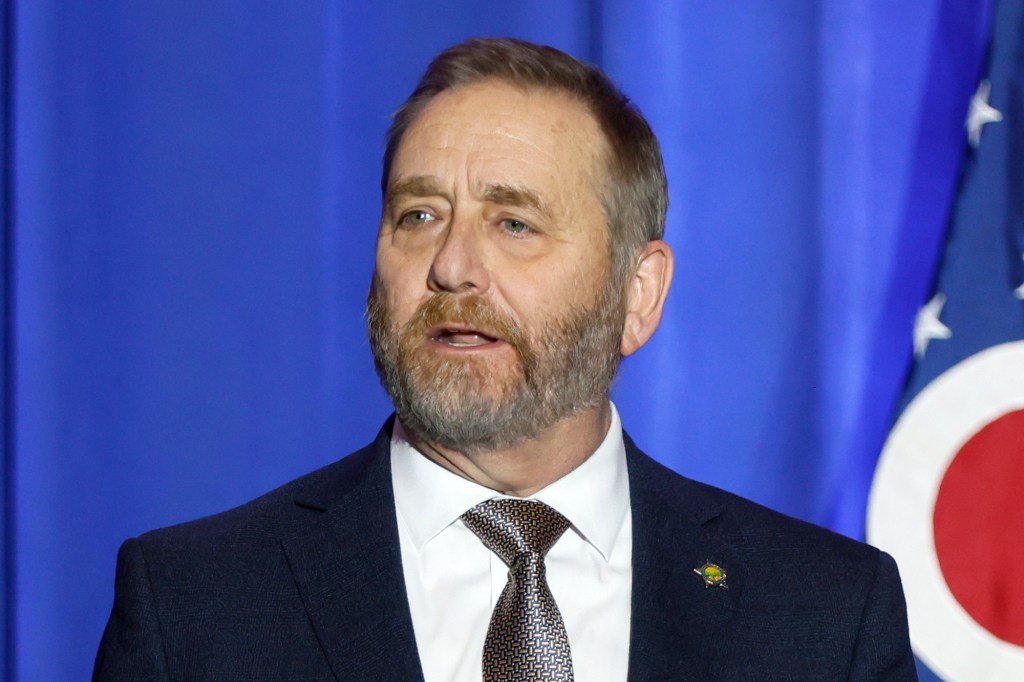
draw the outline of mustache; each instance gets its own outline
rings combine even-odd
[[[520,325],[509,315],[501,311],[478,295],[457,295],[446,292],[439,292],[423,303],[405,325],[404,333],[416,336],[422,336],[437,328],[446,324],[464,326],[493,338],[500,339],[519,350],[524,346],[525,335]]]
[[[401,323],[394,319],[383,286],[375,274],[368,291],[366,313],[371,346],[376,367],[381,371],[382,355],[395,354],[395,363],[399,355],[411,358],[418,354],[430,333],[447,324],[472,329],[492,338],[499,339],[511,347],[520,360],[520,366],[525,382],[533,384],[535,368],[540,361],[539,351],[533,338],[515,318],[477,294],[437,292],[419,306],[408,321]]]
[[[539,362],[538,351],[527,332],[514,318],[476,294],[453,294],[449,292],[439,292],[423,303],[403,327],[400,334],[404,343],[419,343],[432,331],[444,325],[456,325],[472,329],[492,338],[499,339],[510,346],[519,358],[524,381],[532,387],[535,383],[534,372]]]

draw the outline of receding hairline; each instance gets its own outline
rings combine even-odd
[[[381,183],[382,195],[388,183],[395,155],[407,132],[431,101],[445,93],[493,79],[524,91],[537,90],[556,92],[582,105],[597,124],[603,149],[595,149],[594,171],[588,179],[602,197],[602,207],[609,234],[616,272],[625,278],[644,243],[663,238],[668,201],[667,182],[660,146],[649,123],[631,100],[601,68],[555,48],[512,38],[474,38],[445,49],[433,59],[411,94],[394,114],[387,134]]]
[[[394,162],[399,156],[410,135],[430,108],[440,100],[482,87],[497,86],[517,91],[524,95],[547,95],[568,103],[592,125],[589,138],[579,140],[586,150],[587,166],[584,170],[586,180],[590,182],[600,198],[609,183],[613,182],[612,159],[613,151],[610,137],[600,118],[585,99],[568,89],[555,85],[516,82],[502,75],[489,75],[479,79],[453,85],[431,95],[417,109],[400,136],[392,158],[392,164],[388,167],[389,174],[382,187],[382,200],[386,203],[395,187],[403,185],[405,180],[394,181]],[[512,190],[522,189],[512,183],[494,183]],[[422,188],[426,177],[421,175],[415,183]],[[576,132],[575,127],[566,132]]]

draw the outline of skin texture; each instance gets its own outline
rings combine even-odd
[[[520,89],[503,82],[487,81],[439,94],[425,108],[404,136],[391,170],[378,239],[374,294],[396,328],[406,326],[432,299],[443,298],[456,303],[445,306],[407,342],[418,363],[428,368],[466,367],[463,390],[479,401],[497,403],[510,385],[523,380],[523,359],[515,330],[539,340],[581,311],[613,302],[610,354],[629,355],[647,342],[657,326],[672,275],[672,253],[664,242],[652,241],[637,255],[635,268],[621,287],[610,281],[609,234],[598,191],[604,167],[605,142],[597,124],[583,106],[558,92]],[[515,495],[529,495],[573,470],[597,448],[609,426],[608,386],[601,386],[598,397],[525,439],[488,448],[441,445],[406,427],[412,445],[443,467],[492,489]],[[461,318],[459,303],[472,300],[495,312],[495,318]]]

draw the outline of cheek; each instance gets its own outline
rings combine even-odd
[[[414,269],[392,259],[378,258],[375,277],[378,294],[392,314],[394,321],[400,325],[409,320],[429,294],[425,284],[425,278],[417,275]]]
[[[575,306],[592,304],[596,299],[602,296],[609,273],[609,269],[606,258],[594,259],[589,257],[590,254],[581,254],[579,258],[551,277],[550,289],[561,293],[554,297],[564,305],[567,304]]]
[[[424,284],[431,266],[432,251],[430,243],[422,235],[417,238],[404,233],[384,235],[378,239],[376,251],[376,268],[381,277],[389,282],[417,281]]]
[[[573,250],[548,259],[541,263],[517,263],[499,272],[492,273],[492,288],[500,293],[491,292],[493,297],[503,299],[521,320],[528,320],[549,317],[553,310],[561,314],[566,310],[592,304],[603,292],[607,270],[605,257],[593,258],[589,250]]]

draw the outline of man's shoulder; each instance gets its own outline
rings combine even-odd
[[[250,679],[257,670],[289,679],[326,679],[331,677],[325,652],[337,661],[347,660],[346,647],[356,645],[375,612],[394,614],[399,597],[372,598],[350,586],[376,581],[389,587],[401,584],[395,524],[385,525],[381,520],[394,505],[390,493],[389,428],[373,444],[242,505],[225,512],[143,534],[124,543],[118,555],[114,606],[96,665],[103,679],[127,679],[124,670],[158,670],[166,666],[191,679],[233,671],[240,678]],[[321,648],[317,638],[325,632],[346,641]],[[356,614],[353,627],[334,616],[342,612]],[[322,604],[341,605],[336,613],[321,609]],[[132,679],[157,677],[139,672]]]
[[[685,477],[651,458],[629,441],[631,472],[650,499],[656,500],[666,512],[686,515],[720,539],[749,556],[801,557],[811,562],[819,560],[832,566],[845,563],[876,566],[879,558],[878,549],[825,528],[788,515],[726,490]]]
[[[645,617],[636,620],[641,636],[664,654],[659,678],[677,679],[686,665],[671,654],[695,631],[717,632],[719,636],[703,641],[701,655],[707,678],[794,679],[915,679],[907,634],[906,613],[897,567],[891,557],[873,547],[778,512],[724,490],[683,477],[648,457],[627,440],[634,536],[634,598]],[[704,570],[712,563],[728,589],[708,591]]]
[[[135,539],[146,552],[166,552],[174,554],[195,553],[210,550],[221,553],[242,547],[279,542],[281,538],[294,535],[314,516],[322,514],[341,502],[352,490],[365,483],[380,485],[381,478],[387,478],[389,464],[386,456],[390,430],[386,424],[374,441],[334,462],[282,485],[250,501],[225,511],[186,522],[149,531]]]

